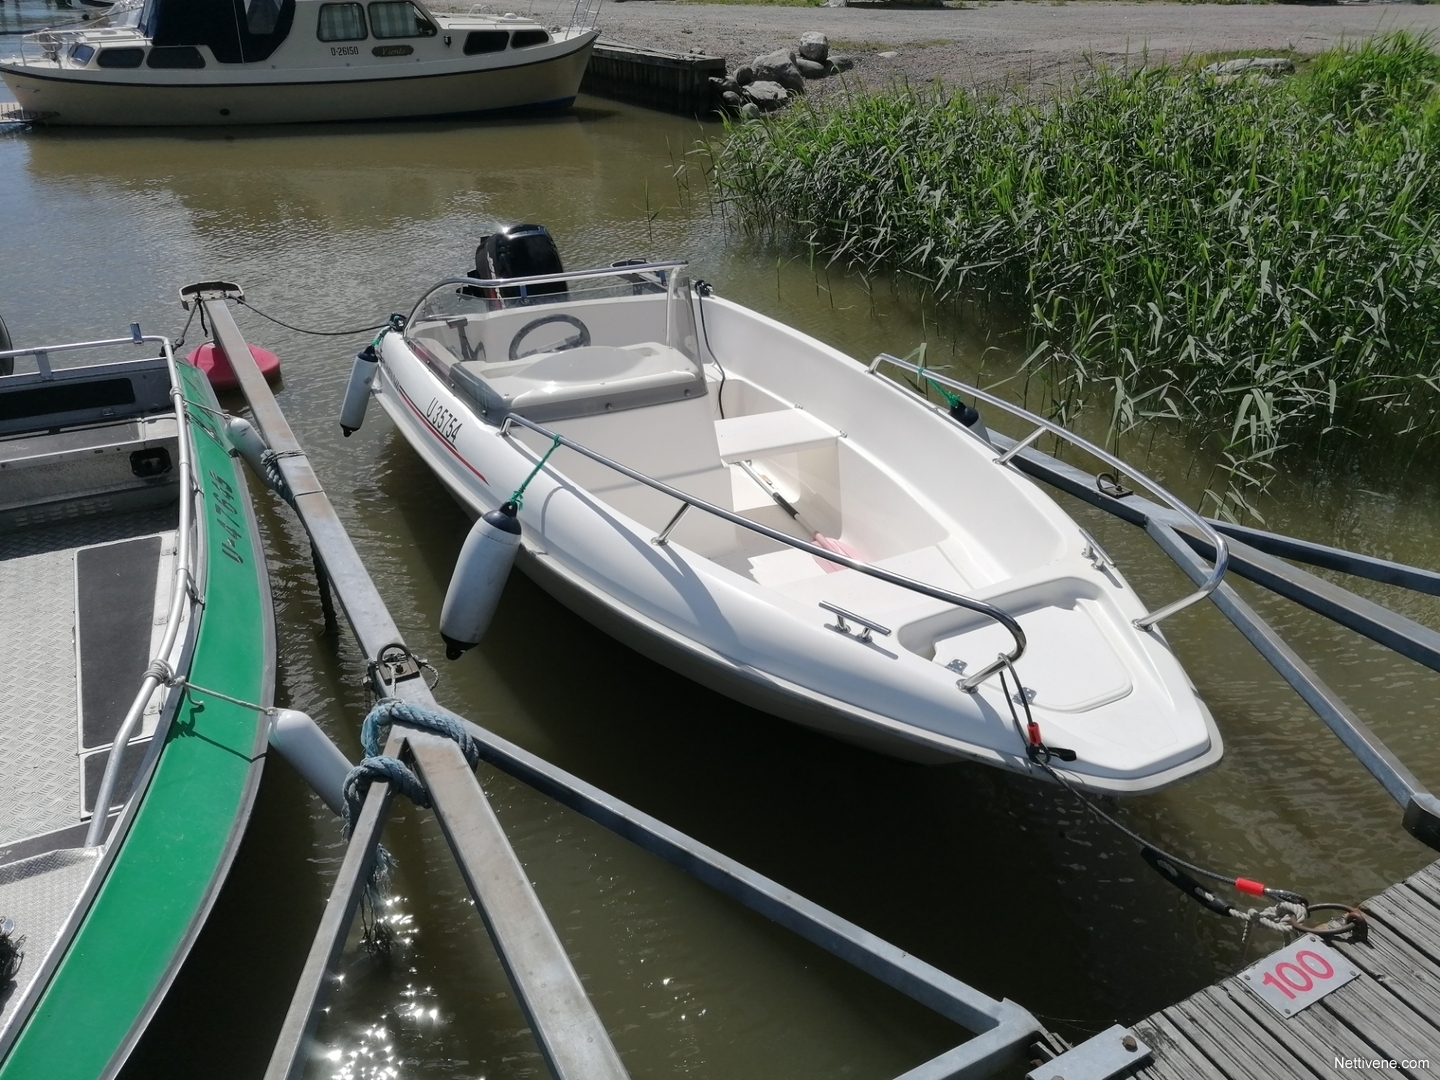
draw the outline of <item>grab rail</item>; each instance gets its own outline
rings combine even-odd
[[[1137,628],[1146,629],[1207,597],[1219,586],[1228,566],[1229,552],[1225,540],[1213,526],[1182,501],[1145,475],[1094,444],[1056,424],[987,392],[936,373],[886,353],[880,353],[869,366],[868,371],[876,375],[881,363],[887,363],[994,405],[1037,426],[1030,434],[995,459],[998,464],[1005,464],[1047,431],[1074,444],[1146,488],[1183,516],[1204,535],[1215,551],[1215,558],[1210,574],[1195,592],[1132,621]]]
[[[660,534],[666,536],[678,523],[679,517],[692,505],[713,515],[823,560],[840,565],[888,583],[986,616],[1004,626],[1014,639],[1014,651],[1003,654],[970,677],[960,681],[959,685],[966,693],[973,693],[980,683],[1000,669],[1019,660],[1026,648],[1026,635],[1016,620],[1006,612],[990,604],[921,582],[811,543],[803,541],[682,491],[622,464],[524,417],[510,412],[500,427],[501,437],[509,437],[511,427],[518,424],[581,454],[634,480],[682,502],[682,508]]]
[[[481,279],[464,276],[445,278],[428,288],[413,307],[407,322],[413,321],[415,315],[430,296],[440,289],[453,285],[498,289],[524,287],[534,285],[609,277],[621,277],[650,271],[655,272],[680,269],[689,265],[687,260],[678,261],[630,264],[570,272],[499,279]]]
[[[150,662],[140,688],[114,737],[95,802],[85,841],[85,847],[97,847],[102,843],[121,764],[129,741],[155,691],[166,681],[155,670],[159,663],[168,663],[174,649],[186,603],[190,601],[194,579],[192,567],[193,470],[184,396],[171,343],[167,337],[142,336],[135,325],[132,338],[55,347],[49,351],[59,351],[95,345],[157,343],[161,346],[171,383],[170,396],[175,412],[178,428],[177,448],[180,495],[176,567],[173,578],[171,603],[161,644]]]

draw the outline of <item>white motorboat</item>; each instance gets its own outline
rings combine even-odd
[[[681,263],[629,264],[564,275],[542,228],[523,226],[487,239],[475,277],[446,279],[424,294],[404,326],[357,359],[342,425],[359,426],[367,386],[414,449],[472,516],[518,502],[520,568],[562,603],[638,651],[741,702],[892,755],[925,763],[965,759],[1038,775],[1042,742],[1073,785],[1096,793],[1138,793],[1169,785],[1218,762],[1223,747],[1216,725],[1155,623],[1212,590],[1224,569],[1223,555],[1202,591],[1150,613],[1097,543],[993,446],[981,423],[969,428],[913,390],[802,333],[704,290],[696,296]],[[457,567],[444,618],[464,582]],[[471,642],[451,639],[452,656]]]
[[[370,0],[366,3],[323,0],[145,0],[142,7],[124,4],[91,27],[45,30],[25,38],[19,57],[0,62],[0,74],[29,118],[50,124],[120,126],[258,124],[472,115],[567,107],[577,95],[595,37],[593,0],[577,0],[571,26],[550,28],[514,14],[435,15],[419,0]]]

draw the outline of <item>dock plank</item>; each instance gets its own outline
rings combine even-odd
[[[1152,1049],[1155,1060],[1135,1075],[1150,1080],[1329,1080],[1341,1067],[1336,1059],[1429,1059],[1425,1068],[1386,1068],[1386,1074],[1417,1080],[1433,1080],[1440,1057],[1440,862],[1435,863],[1363,904],[1371,923],[1368,943],[1341,942],[1332,946],[1362,974],[1293,1017],[1280,1017],[1234,975],[1132,1025]]]

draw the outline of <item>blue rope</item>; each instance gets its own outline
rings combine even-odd
[[[394,698],[386,698],[378,702],[364,720],[361,733],[361,741],[367,755],[377,758],[381,753],[384,735],[395,722],[430,731],[454,740],[472,769],[478,765],[481,755],[480,747],[463,723],[446,714]]]
[[[342,792],[345,802],[344,836],[348,839],[371,784],[377,780],[388,782],[418,806],[429,809],[432,803],[427,791],[417,776],[404,763],[393,757],[370,755],[348,773],[342,786]]]

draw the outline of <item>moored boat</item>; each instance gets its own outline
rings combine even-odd
[[[215,397],[198,369],[175,361],[168,342],[133,331],[129,338],[7,351],[14,370],[0,378],[0,632],[12,657],[12,675],[0,692],[0,908],[17,961],[0,979],[0,1076],[8,1080],[92,1080],[117,1074],[168,989],[215,900],[247,824],[264,757],[275,670],[273,621],[266,570],[243,477],[228,452]],[[144,358],[111,358],[138,347]]]
[[[48,124],[124,126],[229,125],[436,117],[564,108],[574,101],[598,30],[586,25],[550,28],[512,13],[444,15],[431,12],[420,0],[371,0],[367,3],[320,0],[145,0],[143,7],[110,14],[102,26],[45,30],[26,38],[20,56],[0,63],[0,74],[25,112]]]
[[[544,250],[543,229],[525,225],[485,240],[476,276],[443,280],[420,298],[402,331],[383,334],[373,357],[359,359],[351,388],[367,386],[425,462],[498,543],[465,547],[499,551],[508,514],[520,528],[519,566],[563,603],[642,653],[742,702],[860,744],[917,761],[971,760],[1037,775],[1037,743],[1075,785],[1096,792],[1131,793],[1160,789],[1216,763],[1222,752],[1220,733],[1155,624],[1184,602],[1150,613],[1100,547],[973,425],[811,337],[689,284],[682,263],[632,264],[566,274]],[[486,578],[461,558],[443,616],[466,606],[461,591]],[[510,274],[495,249],[516,253]],[[347,398],[347,429],[357,426],[355,405]],[[452,653],[472,643],[449,634]]]

